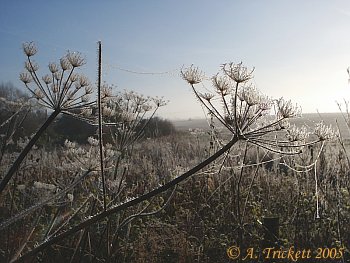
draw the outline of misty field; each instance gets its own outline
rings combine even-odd
[[[112,87],[101,83],[101,67],[96,88],[80,73],[76,73],[85,62],[79,53],[68,53],[56,64],[50,62],[48,75],[39,76],[38,67],[31,59],[38,52],[34,43],[26,43],[23,47],[27,59],[26,70],[19,76],[31,95],[23,93],[6,83],[0,87],[0,180],[0,262],[293,262],[349,262],[350,234],[350,165],[349,156],[350,144],[349,115],[346,111],[336,114],[302,114],[298,106],[283,98],[271,99],[247,83],[253,78],[252,71],[241,64],[225,63],[219,73],[211,78],[212,93],[202,92],[199,84],[205,81],[204,73],[192,66],[181,71],[184,85],[190,85],[196,99],[208,113],[206,121],[178,121],[173,123],[154,116],[158,109],[166,105],[166,101],[158,97],[151,98],[131,91],[115,92]],[[234,254],[233,248],[239,248],[241,255]]]

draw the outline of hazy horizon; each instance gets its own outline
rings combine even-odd
[[[337,115],[342,116],[342,111],[341,113],[338,109],[338,112],[308,112],[304,113],[303,111],[301,118],[306,117],[310,115],[319,116],[319,114],[322,118],[322,115],[329,115],[327,114],[333,115]],[[198,120],[206,120],[206,116],[204,115],[202,116],[193,117],[185,118],[168,118],[168,120],[173,121],[181,121]],[[300,118],[298,117],[294,118],[292,119],[295,119]],[[160,115],[159,117],[161,117]]]

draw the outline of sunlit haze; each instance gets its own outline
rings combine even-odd
[[[101,40],[103,47],[103,80],[116,86],[116,90],[134,90],[145,95],[163,96],[171,102],[159,110],[158,115],[170,119],[204,118],[203,110],[192,93],[190,87],[180,76],[181,67],[193,64],[199,67],[210,77],[220,69],[220,64],[227,62],[242,62],[249,67],[255,67],[254,76],[254,84],[264,93],[274,98],[285,97],[300,105],[304,112],[339,112],[336,101],[350,100],[350,87],[346,70],[350,64],[350,1],[309,1],[208,1],[201,0],[191,1],[44,1],[9,1],[3,0],[0,4],[0,83],[12,82],[17,88],[25,89],[17,77],[23,68],[25,57],[22,50],[22,42],[33,41],[37,44],[39,51],[35,59],[41,66],[40,73],[47,73],[46,65],[52,61],[57,61],[67,50],[79,51],[86,56],[87,63],[82,69],[92,82],[96,82],[97,68],[96,57],[97,41]]]

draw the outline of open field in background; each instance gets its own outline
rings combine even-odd
[[[343,117],[341,113],[309,113],[301,115],[303,117],[291,119],[290,123],[298,125],[305,124],[313,128],[315,123],[322,121],[327,125],[331,125],[336,128],[338,124],[341,133],[345,139],[349,139],[350,135],[349,130]],[[182,131],[190,129],[199,129],[208,130],[209,128],[208,121],[205,118],[201,119],[176,120],[172,121],[176,129]]]

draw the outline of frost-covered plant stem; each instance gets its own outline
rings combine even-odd
[[[57,109],[53,112],[52,112],[48,119],[45,122],[31,139],[22,151],[5,176],[0,183],[0,193],[4,190],[6,186],[14,174],[18,169],[26,156],[43,133],[59,114],[61,110]]]
[[[99,41],[98,44],[98,96],[98,131],[100,158],[100,165],[102,182],[103,196],[103,206],[105,211],[106,209],[106,190],[105,183],[104,166],[103,145],[103,127],[102,118],[102,114],[101,87],[101,79],[102,71],[101,73],[102,67],[102,52],[101,47],[102,49],[101,41]]]

